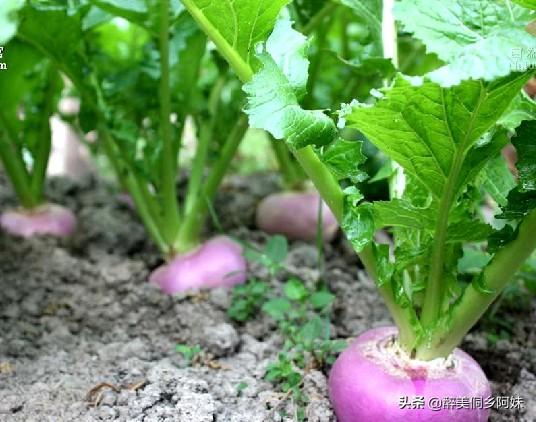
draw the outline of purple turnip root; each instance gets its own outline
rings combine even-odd
[[[264,231],[271,234],[281,234],[293,240],[313,241],[317,238],[318,209],[320,202],[319,193],[305,192],[298,193],[292,192],[281,193],[273,194],[263,199],[257,208],[256,217],[256,223],[259,228]],[[335,217],[327,205],[322,201],[322,231],[324,241],[328,242],[333,240],[338,230],[338,223]]]
[[[339,422],[400,421],[415,422],[419,421],[438,422],[483,422],[488,420],[489,409],[484,409],[487,397],[491,395],[490,385],[480,366],[466,353],[457,348],[447,359],[440,358],[429,361],[412,360],[394,341],[398,330],[393,327],[382,327],[370,330],[361,335],[339,357],[332,368],[329,379],[330,398]],[[470,401],[468,406],[448,406],[447,401],[455,402],[463,399]],[[482,400],[482,406],[471,404],[476,400]],[[424,397],[422,409],[419,404]]]
[[[193,290],[222,287],[229,287],[246,282],[246,263],[241,246],[226,236],[219,236],[208,241],[195,250],[184,254],[175,256],[170,262],[156,269],[150,276],[150,282],[156,284],[167,294],[171,294]]]
[[[64,207],[53,204],[45,204],[31,210],[21,208],[5,211],[0,217],[0,226],[7,232],[13,235],[27,238],[39,235],[49,235],[59,237],[66,237],[72,234],[77,226],[76,218],[70,210]]]

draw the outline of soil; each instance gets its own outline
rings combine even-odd
[[[117,201],[115,192],[102,182],[87,177],[81,183],[53,178],[48,187],[49,198],[73,208],[81,219],[78,234],[70,242],[44,238],[24,241],[0,233],[0,422],[83,421],[133,421],[232,422],[293,421],[293,403],[263,377],[267,365],[276,358],[283,342],[272,321],[262,314],[242,325],[234,324],[225,313],[231,299],[230,292],[222,290],[169,297],[147,282],[148,274],[160,261],[158,253],[146,239],[143,229],[130,209]],[[515,317],[514,337],[491,344],[487,341],[486,333],[477,328],[469,336],[462,347],[478,360],[491,381],[495,396],[522,396],[525,400],[524,411],[493,410],[491,421],[536,421],[536,300],[529,311]],[[359,268],[359,263],[340,236],[326,251],[325,279],[337,297],[333,312],[334,337],[350,338],[371,327],[393,324],[372,283]],[[215,206],[223,229],[230,234],[261,246],[267,237],[253,228],[254,206],[263,196],[277,189],[277,179],[270,174],[256,178],[235,177],[226,182]],[[326,374],[316,369],[305,375],[303,387],[310,401],[305,411],[309,422],[335,421],[327,396]],[[319,276],[315,246],[293,241],[286,263],[287,271],[311,283]],[[203,360],[189,366],[174,347],[179,343],[201,346],[205,353]],[[252,264],[250,276],[265,279],[277,287],[287,274],[271,279],[266,269]],[[5,181],[0,181],[0,208],[4,209],[16,203]]]

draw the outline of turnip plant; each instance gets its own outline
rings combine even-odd
[[[96,147],[107,159],[121,186],[129,195],[141,220],[167,262],[153,272],[150,279],[168,293],[192,289],[233,285],[244,281],[246,266],[241,247],[228,237],[219,236],[204,242],[202,230],[213,198],[248,127],[246,118],[241,111],[244,95],[226,63],[212,54],[207,48],[206,38],[178,2],[166,0],[145,2],[85,1],[72,3],[58,2],[28,2],[19,12],[19,22],[16,39],[36,49],[47,58],[71,81],[81,100],[80,114],[72,122],[82,134],[92,131],[97,133]],[[196,146],[184,195],[179,198],[178,179],[180,155],[185,138],[193,133],[196,139]]]
[[[0,24],[5,25],[0,36],[3,58],[10,66],[0,74],[0,160],[17,196],[20,207],[5,211],[0,217],[0,226],[6,231],[14,235],[25,237],[40,235],[48,235],[63,237],[70,235],[76,227],[76,218],[70,210],[59,205],[48,203],[44,196],[44,186],[49,158],[51,151],[51,133],[50,118],[56,111],[63,84],[61,77],[55,64],[44,57],[34,48],[16,39],[6,43],[12,35],[8,24],[3,22],[1,15],[7,11],[14,11],[14,5],[3,5],[10,10],[0,10]]]
[[[338,359],[330,374],[330,396],[340,422],[388,420],[486,421],[490,409],[485,406],[431,408],[429,400],[469,399],[471,403],[482,402],[491,394],[489,383],[477,363],[456,347],[536,247],[535,105],[521,90],[533,75],[534,60],[521,66],[511,64],[511,51],[534,49],[535,39],[525,28],[535,18],[529,2],[428,1],[403,0],[394,9],[403,29],[420,40],[443,61],[423,77],[409,77],[399,74],[387,81],[364,102],[354,101],[341,108],[338,127],[323,110],[307,110],[301,102],[308,78],[307,37],[293,29],[285,11],[271,29],[267,16],[275,16],[288,1],[245,0],[230,2],[181,1],[242,80],[248,97],[247,112],[251,126],[267,130],[277,140],[283,139],[335,215],[385,301],[397,327],[378,328],[362,334]],[[395,172],[391,180],[390,201],[367,201],[354,184],[362,162],[361,143],[341,138],[339,129],[358,131],[394,162]],[[392,2],[341,0],[342,4],[368,20],[370,31],[381,37],[383,58],[389,58],[397,65],[397,44]],[[499,152],[511,139],[518,153],[518,179],[511,176]],[[465,273],[460,262],[471,248],[486,258],[471,276]],[[491,197],[500,206],[491,224],[485,223],[480,213],[483,197]],[[255,56],[240,54],[247,48],[252,52],[256,29],[271,33],[266,42],[257,43]],[[391,234],[391,245],[375,243],[374,233],[382,228]],[[423,396],[423,406],[410,406],[402,399]],[[374,63],[375,58],[364,53],[359,59]]]

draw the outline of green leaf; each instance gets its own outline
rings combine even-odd
[[[458,271],[462,273],[466,273],[475,274],[480,272],[490,261],[492,257],[490,254],[478,248],[471,246],[465,246],[463,249],[463,256],[459,260],[457,266]]]
[[[395,15],[402,23],[405,30],[410,32],[425,44],[429,52],[433,52],[448,64],[428,74],[432,80],[444,86],[452,86],[469,79],[483,79],[489,81],[505,76],[515,70],[527,70],[536,64],[536,58],[529,58],[526,53],[534,48],[534,37],[525,31],[525,27],[532,18],[528,10],[507,1],[441,0],[402,0],[395,5]]]
[[[516,166],[519,172],[519,184],[517,188],[510,191],[507,199],[508,203],[499,218],[506,219],[518,219],[524,217],[536,208],[536,136],[535,138],[536,121],[525,121],[517,130],[517,135],[513,139],[513,143],[517,150],[518,160]]]
[[[262,251],[257,250],[251,247],[245,249],[244,255],[246,259],[252,262],[257,262],[265,266],[274,274],[281,268],[281,263],[285,260],[288,253],[288,241],[284,236],[276,235],[269,238],[265,246]]]
[[[349,186],[342,191],[345,195],[346,201],[354,206],[355,206],[361,201],[365,198],[362,192],[360,192],[358,188],[354,186]]]
[[[310,300],[311,305],[317,310],[322,310],[332,304],[336,297],[331,293],[327,291],[317,291],[311,295]]]
[[[8,44],[3,53],[3,61],[9,62],[9,71],[1,73],[0,80],[0,108],[5,112],[12,112],[16,117],[16,110],[20,104],[24,96],[33,90],[37,89],[39,69],[37,67],[39,63],[43,62],[43,58],[38,51],[26,43],[21,42],[15,39]]]
[[[536,9],[536,0],[512,0],[513,2],[518,4],[524,7],[532,9]]]
[[[372,178],[368,180],[368,183],[372,183],[391,178],[395,173],[395,169],[394,169],[391,161],[387,160]]]
[[[192,346],[185,344],[177,344],[175,348],[176,352],[182,355],[187,362],[189,363],[198,355],[203,351],[199,345]]]
[[[482,273],[478,275],[473,279],[472,284],[476,290],[483,294],[487,294],[489,295],[494,293],[494,289],[493,291],[486,283],[484,275]]]
[[[382,27],[382,18],[383,0],[341,0],[341,3],[354,10],[357,15],[363,18],[373,33],[376,39],[381,39]]]
[[[414,206],[406,200],[402,199],[394,199],[390,201],[377,201],[372,204],[376,228],[377,230],[386,226],[401,227],[423,230],[434,230],[435,212],[432,208],[419,208]]]
[[[335,142],[331,143],[320,155],[323,162],[339,180],[348,178],[354,183],[358,183],[366,180],[369,176],[363,171],[358,167],[366,161],[366,157],[362,152],[362,143],[355,141],[349,141],[338,138]]]
[[[266,52],[262,53],[257,56],[261,64],[261,70],[255,74],[250,82],[245,84],[243,88],[248,97],[248,105],[245,111],[248,115],[250,126],[254,128],[264,129],[277,139],[285,139],[290,146],[297,149],[310,145],[325,145],[330,143],[337,137],[338,131],[333,121],[320,110],[311,111],[302,109],[299,104],[298,99],[306,83],[308,61],[305,55],[306,39],[300,34],[292,29],[289,21],[280,20],[266,43]]]
[[[516,136],[514,137],[512,141],[517,151],[518,159],[516,166],[519,172],[520,183],[522,190],[536,190],[536,121],[525,121],[517,130]]]
[[[69,15],[66,10],[56,8],[42,9],[32,3],[25,6],[20,13],[21,22],[18,31],[18,36],[44,54],[79,88],[85,87],[87,95],[93,95],[87,83],[86,78],[89,72],[88,64],[85,59],[82,40],[82,24],[80,11]]]
[[[173,94],[177,98],[177,102],[180,106],[182,113],[187,113],[191,112],[191,106],[193,102],[193,96],[195,89],[199,84],[199,78],[202,60],[206,50],[206,37],[199,29],[192,18],[187,14],[181,14],[173,28],[173,32],[170,41],[170,49],[171,83]]]
[[[374,253],[376,260],[377,283],[380,287],[385,284],[391,282],[395,269],[395,265],[391,262],[390,257],[390,249],[389,245],[381,244],[377,245],[374,245]]]
[[[320,316],[314,316],[311,320],[306,323],[300,330],[298,334],[300,341],[304,343],[306,348],[310,345],[316,340],[329,339],[330,326],[328,321],[323,320]]]
[[[487,163],[481,174],[482,182],[482,188],[501,206],[505,206],[507,203],[507,198],[508,194],[516,185],[515,179],[502,156],[499,155]]]
[[[361,252],[365,246],[367,246],[373,238],[375,231],[375,226],[373,208],[371,204],[364,204],[356,207],[346,198],[341,228],[345,233],[347,238],[351,243],[356,252]]]
[[[467,81],[456,87],[445,89],[432,82],[425,82],[421,85],[415,86],[400,77],[395,84],[374,107],[357,104],[346,118],[350,126],[363,132],[372,143],[397,162],[410,174],[418,179],[430,192],[435,198],[440,198],[447,192],[455,197],[469,180],[475,167],[484,163],[489,158],[484,154],[471,154],[481,146],[476,143],[485,132],[491,128],[506,109],[528,78],[528,74],[517,74],[487,85],[479,81]],[[468,164],[463,165],[469,156]]]
[[[265,312],[273,318],[277,320],[281,320],[285,318],[288,311],[290,311],[292,307],[291,302],[287,299],[281,298],[277,298],[269,301],[264,304],[262,308],[264,312]]]
[[[488,135],[479,140],[473,149],[470,150],[466,157],[464,165],[458,185],[460,187],[468,184],[472,181],[478,178],[482,171],[489,162],[500,155],[501,150],[510,142],[509,136],[506,130],[498,130],[493,133],[489,131]]]
[[[285,284],[283,288],[286,297],[293,301],[300,301],[306,298],[309,293],[303,282],[297,279],[289,279]]]
[[[0,5],[0,45],[4,45],[6,43],[15,35],[17,28],[17,11],[21,9],[24,5],[24,0],[3,0]]]
[[[467,221],[463,221],[451,224],[448,228],[447,235],[447,243],[466,242],[477,242],[486,240],[493,231],[493,229],[490,225],[468,219]]]
[[[508,108],[503,116],[499,119],[498,124],[512,132],[525,120],[536,120],[536,102],[530,98],[524,91],[521,91]]]
[[[391,78],[396,72],[396,70],[391,59],[388,59],[381,57],[370,56],[360,57],[350,60],[346,60],[338,56],[338,59],[348,66],[352,71],[355,74],[359,76],[368,76],[378,74],[385,78]]]
[[[90,0],[92,4],[96,5],[101,9],[110,13],[116,16],[122,17],[131,21],[141,23],[145,20],[145,15],[149,12],[145,0]]]
[[[508,198],[508,203],[502,214],[496,217],[503,219],[519,219],[529,214],[529,212],[536,208],[536,191],[521,191],[518,187],[509,193]]]
[[[190,0],[182,2],[193,15],[198,14],[206,19],[208,26],[203,29],[210,38],[217,37],[223,39],[226,44],[247,63],[255,69],[255,46],[259,43],[264,42],[272,30],[282,8],[290,1],[288,0]]]
[[[281,263],[286,259],[288,252],[288,241],[284,236],[276,235],[269,238],[266,245],[264,249],[264,254],[269,258],[271,262],[277,264]]]

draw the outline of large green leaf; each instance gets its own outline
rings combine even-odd
[[[85,86],[87,87],[86,80],[89,70],[83,51],[81,13],[70,14],[60,8],[42,8],[32,3],[25,6],[20,13],[21,20],[18,31],[18,36],[33,46],[44,55],[52,60],[54,64],[58,66],[78,88]],[[87,89],[84,93],[89,94],[91,90]]]
[[[372,206],[371,204],[364,204],[356,207],[352,202],[349,197],[346,197],[344,207],[343,218],[341,223],[341,227],[356,252],[362,251],[364,247],[370,243],[374,235],[376,229],[375,224]]]
[[[183,4],[187,7],[189,11],[198,21],[201,19],[206,20],[204,30],[211,39],[217,38],[221,39],[245,61],[252,65],[255,59],[255,47],[259,42],[264,42],[269,35],[282,8],[287,4],[290,0],[183,0]]]
[[[290,21],[281,19],[276,25],[266,44],[266,51],[257,56],[262,65],[261,70],[255,74],[250,82],[244,85],[244,90],[248,96],[248,105],[246,111],[249,117],[250,127],[264,129],[277,139],[285,139],[290,146],[297,149],[310,145],[327,145],[336,139],[338,132],[334,122],[320,110],[303,110],[298,101],[305,88],[307,77],[308,60],[306,56],[306,38],[292,29]]]
[[[367,179],[369,176],[358,167],[366,161],[366,157],[362,151],[362,143],[357,141],[350,141],[339,138],[322,151],[320,155],[322,160],[327,166],[337,179],[349,179],[354,183],[358,183]]]
[[[536,102],[530,98],[523,90],[514,100],[501,118],[498,123],[505,128],[513,132],[524,120],[536,120]]]
[[[17,27],[17,21],[16,12],[21,9],[24,4],[24,0],[3,0],[0,5],[0,46],[8,42],[15,34]]]
[[[519,173],[519,182],[517,187],[509,192],[506,205],[503,209],[503,213],[499,216],[500,218],[516,220],[526,216],[536,207],[536,121],[532,120],[523,122],[517,130],[516,136],[511,140],[516,148],[518,157],[516,165]]]
[[[372,204],[374,215],[375,225],[378,230],[386,226],[401,227],[422,230],[433,230],[434,226],[434,211],[430,208],[418,208],[409,203],[409,201],[401,199],[394,199],[390,201],[377,201]]]
[[[501,206],[506,206],[508,193],[516,186],[515,179],[507,166],[505,161],[501,155],[499,155],[488,162],[481,173],[482,183],[482,188]]]
[[[499,0],[488,1],[462,0],[402,0],[396,4],[395,11],[396,16],[402,23],[404,28],[425,44],[429,52],[434,52],[448,64],[428,74],[432,80],[446,86],[452,86],[468,79],[483,79],[489,81],[507,75],[513,70],[525,70],[536,64],[536,58],[527,55],[535,46],[535,38],[524,29],[532,18],[528,10],[507,1]]]
[[[447,89],[429,81],[416,86],[400,77],[382,100],[372,107],[359,104],[345,117],[350,126],[360,130],[381,150],[397,162],[410,174],[417,178],[430,192],[434,197],[439,198],[446,194],[455,198],[462,187],[462,182],[469,183],[468,176],[478,163],[480,155],[486,159],[479,149],[487,147],[476,144],[483,134],[494,125],[528,78],[526,74],[518,74],[487,85],[479,81],[466,81],[462,85]],[[469,156],[470,167],[464,163]],[[472,154],[476,150],[480,154]]]
[[[38,69],[37,65],[43,61],[43,56],[39,54],[36,50],[29,45],[14,39],[6,47],[3,60],[9,63],[9,71],[0,74],[0,107],[2,111],[9,113],[16,117],[18,108],[24,96],[26,95],[37,87],[38,75],[42,69]]]

